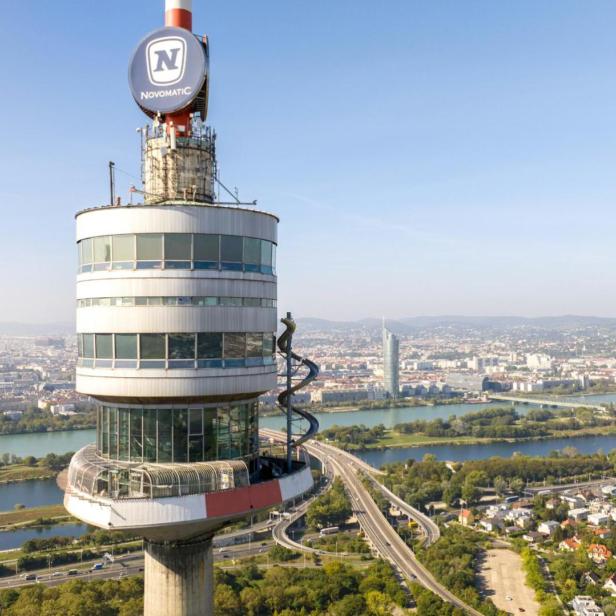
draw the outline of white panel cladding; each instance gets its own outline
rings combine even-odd
[[[277,311],[273,308],[239,307],[190,307],[151,306],[147,307],[93,307],[77,309],[77,333],[182,333],[205,332],[275,332],[277,328]]]
[[[258,393],[270,391],[276,387],[277,381],[276,365],[267,367],[217,370],[121,370],[76,368],[76,391],[96,397],[138,397],[142,398],[153,397],[199,397],[238,394],[250,392]]]
[[[104,235],[112,235],[136,233],[206,233],[234,235],[257,238],[277,242],[277,218],[267,213],[232,207],[201,205],[151,205],[107,207],[83,211],[77,215],[77,240]]]
[[[80,284],[89,281],[95,282],[104,281],[115,281],[125,279],[145,279],[166,281],[175,279],[188,281],[193,280],[201,281],[214,280],[261,282],[265,283],[275,281],[276,277],[268,274],[250,273],[246,272],[242,273],[227,271],[207,270],[118,270],[114,271],[107,271],[83,273],[77,275],[77,283]]]
[[[277,299],[277,286],[270,276],[268,281],[247,280],[242,278],[225,279],[218,278],[219,272],[215,272],[207,278],[193,276],[187,277],[185,271],[183,277],[160,277],[162,272],[158,271],[156,277],[141,277],[142,272],[135,271],[128,274],[124,272],[115,272],[122,277],[107,277],[94,280],[82,279],[77,283],[77,298],[116,297],[187,296],[253,297]],[[199,274],[204,272],[192,272],[192,274]],[[89,275],[81,275],[85,278]]]
[[[90,499],[82,498],[74,494],[67,492],[64,497],[64,505],[68,512],[75,517],[91,525],[101,528],[109,528],[109,524],[111,520],[111,509],[112,501],[106,502],[102,499],[98,499],[96,502]]]
[[[176,524],[201,520],[207,518],[206,504],[204,494],[181,497],[171,497],[163,499],[141,499],[113,500],[100,497],[95,501],[87,497],[81,497],[77,494],[67,493],[64,500],[64,504],[68,512],[82,520],[95,526],[105,528],[144,528],[166,524]]]
[[[311,470],[309,466],[307,466],[300,471],[289,476],[284,477],[279,480],[280,489],[283,501],[287,501],[300,495],[312,489],[313,485],[313,480]]]

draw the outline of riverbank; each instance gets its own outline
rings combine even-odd
[[[0,531],[9,531],[14,529],[32,525],[47,526],[55,524],[72,519],[66,510],[63,505],[49,505],[40,507],[21,509],[14,511],[0,512]],[[41,521],[50,521],[52,524],[46,523],[41,525]]]
[[[372,451],[381,451],[389,449],[414,448],[439,446],[489,445],[503,443],[511,444],[548,441],[569,438],[577,438],[601,436],[616,436],[616,425],[608,427],[602,426],[577,430],[555,431],[549,435],[511,438],[501,437],[495,437],[483,438],[470,436],[453,438],[449,437],[430,437],[419,434],[399,434],[389,430],[386,436],[373,443],[363,446],[355,446],[331,442],[346,451],[357,453]]]

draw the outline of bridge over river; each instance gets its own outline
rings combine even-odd
[[[487,399],[498,401],[510,401],[515,403],[532,404],[547,407],[554,407],[574,409],[581,408],[587,408],[595,410],[602,413],[606,412],[606,408],[601,405],[591,403],[581,400],[579,402],[568,399],[556,398],[548,397],[544,398],[534,397],[523,397],[511,395],[495,394],[489,394]]]

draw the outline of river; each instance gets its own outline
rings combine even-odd
[[[574,447],[581,453],[586,454],[595,453],[600,449],[607,453],[616,447],[616,435],[609,436],[592,436],[554,439],[513,443],[498,443],[454,446],[450,445],[436,445],[421,447],[392,448],[383,450],[366,450],[355,454],[376,468],[385,464],[395,462],[404,462],[410,459],[421,460],[425,454],[434,454],[439,460],[456,461],[461,461],[494,457],[511,457],[515,452],[531,456],[545,456],[555,450],[561,450],[566,447]]]
[[[5,532],[0,532],[0,551],[12,549],[20,547],[24,542],[33,539],[40,539],[59,536],[74,537],[80,537],[88,531],[88,527],[84,524],[64,524],[47,527],[29,528]]]
[[[503,443],[453,446],[441,445],[366,451],[359,454],[364,460],[377,467],[390,462],[405,461],[411,458],[420,460],[427,452],[436,455],[438,459],[456,461],[487,458],[493,456],[510,457],[515,451],[530,455],[546,455],[553,450],[573,446],[583,453],[590,453],[602,449],[607,452],[616,448],[616,436],[596,436],[517,443]],[[409,407],[335,413],[316,413],[322,429],[337,425],[363,424],[369,427],[380,424],[391,427],[398,423],[422,419],[447,418],[452,415],[462,415],[477,411],[490,405],[457,404],[422,407]],[[6,452],[21,456],[33,455],[39,457],[49,453],[60,454],[76,450],[95,440],[95,430],[9,435],[0,435],[0,455]],[[19,483],[0,486],[0,510],[11,510],[17,502],[28,507],[62,503],[62,494],[52,480]],[[261,426],[274,429],[283,429],[284,418],[280,415],[261,418]],[[592,396],[585,396],[585,400],[593,403],[616,402],[616,393]],[[520,404],[517,408],[523,414],[531,407]]]

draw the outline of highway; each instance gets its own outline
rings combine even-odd
[[[403,576],[410,580],[415,581],[430,590],[446,602],[462,609],[473,616],[481,616],[480,612],[469,606],[439,583],[429,571],[416,558],[414,553],[389,523],[357,475],[357,467],[342,453],[332,453],[328,446],[327,455],[337,474],[342,478],[349,493],[355,514],[362,529],[380,556],[391,563]],[[311,445],[304,445],[316,457],[317,453]]]
[[[37,580],[25,580],[23,572],[16,576],[12,576],[0,579],[0,589],[16,588],[37,583],[53,586],[64,583],[72,579],[81,579],[87,581],[99,579],[119,579],[129,575],[137,575],[143,572],[144,566],[143,552],[141,551],[115,557],[113,563],[106,564],[104,568],[96,571],[90,570],[94,563],[100,561],[90,561],[86,563],[73,563],[49,568],[45,568],[26,572],[37,576]],[[214,549],[214,561],[223,564],[238,559],[255,556],[270,550],[271,542],[255,541],[252,542]],[[79,574],[68,576],[68,570],[77,570]]]
[[[482,616],[480,612],[469,606],[439,583],[424,565],[417,560],[414,553],[389,523],[360,479],[358,472],[362,471],[368,475],[383,474],[351,454],[321,442],[311,441],[303,445],[308,452],[328,467],[343,480],[349,495],[354,513],[364,533],[378,554],[385,560],[389,561],[402,576],[418,583],[430,590],[443,600],[462,609],[473,616]],[[429,544],[435,541],[441,536],[438,526],[426,516],[402,501],[373,478],[376,487],[382,490],[387,497],[419,524]],[[289,524],[274,529],[275,541],[291,549],[312,552],[316,551],[291,540],[285,534]],[[269,430],[262,432],[266,436],[276,439],[283,437],[282,433]]]

